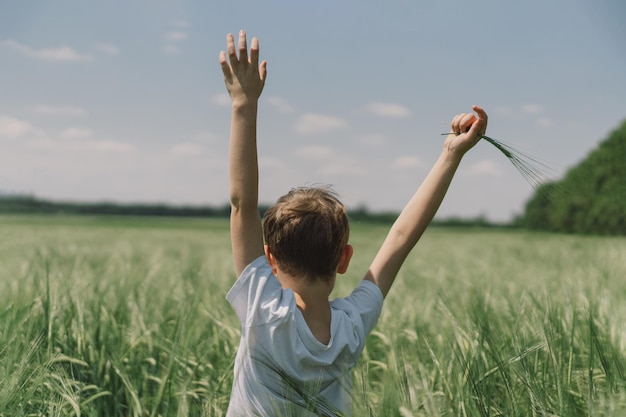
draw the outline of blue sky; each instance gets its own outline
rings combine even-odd
[[[226,204],[228,192],[227,163],[229,109],[218,61],[219,51],[225,48],[225,34],[243,29],[260,39],[261,57],[268,61],[268,76],[259,114],[260,194],[262,202],[270,203],[293,186],[321,183],[332,184],[349,207],[364,205],[374,210],[400,210],[439,155],[447,121],[477,103],[490,114],[488,134],[540,159],[553,169],[547,173],[556,179],[581,160],[626,117],[626,24],[626,3],[620,0],[438,1],[290,1],[282,0],[225,2],[205,1],[92,0],[0,1],[0,191],[23,192],[58,200],[138,202],[164,202],[172,204]],[[487,143],[480,143],[463,161],[439,217],[484,215],[493,220],[508,220],[520,212],[533,190],[507,160]]]

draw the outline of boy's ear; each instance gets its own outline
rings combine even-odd
[[[276,258],[274,257],[269,248],[268,245],[264,245],[264,250],[266,258],[268,262],[272,269],[273,274],[276,275],[278,271]]]
[[[343,250],[340,259],[337,270],[337,273],[342,274],[343,274],[347,271],[349,264],[349,263],[354,252],[354,249],[352,245],[346,245]]]

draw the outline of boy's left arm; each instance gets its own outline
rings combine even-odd
[[[232,102],[232,112],[230,136],[229,163],[231,215],[230,220],[231,242],[236,273],[238,277],[248,264],[258,257],[264,254],[261,221],[258,209],[258,170],[256,136],[258,100],[264,87],[266,72],[266,64],[264,60],[259,66],[259,54],[258,39],[252,38],[249,59],[248,55],[245,31],[240,31],[238,40],[239,58],[237,54],[234,38],[230,33],[227,37],[227,46],[228,62],[225,51],[221,51],[219,60],[224,76],[225,83]]]

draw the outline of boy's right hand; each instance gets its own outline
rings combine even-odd
[[[257,38],[252,39],[249,59],[247,50],[246,33],[242,29],[239,33],[238,45],[239,49],[239,58],[237,54],[234,41],[234,37],[231,33],[227,35],[227,50],[229,61],[227,61],[226,52],[220,51],[219,60],[222,69],[227,90],[231,98],[233,105],[238,104],[256,103],[262,92],[267,74],[266,68],[267,62],[263,61],[259,66],[259,44]]]
[[[455,116],[451,123],[451,131],[444,143],[444,149],[453,154],[461,157],[477,143],[486,132],[488,117],[485,111],[480,107],[475,105],[471,108],[476,112],[476,116],[471,113],[463,113]]]

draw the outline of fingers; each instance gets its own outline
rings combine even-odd
[[[258,65],[259,57],[259,43],[257,38],[255,37],[256,38],[252,38],[250,52],[250,63],[253,67],[257,67],[259,64]]]
[[[250,53],[250,65],[254,68],[258,68],[259,76],[262,81],[265,81],[267,73],[267,68],[266,70],[267,62],[263,61],[259,66],[259,43],[258,38],[254,37],[251,42]]]
[[[248,48],[245,30],[240,30],[236,44],[234,34],[228,34],[226,41],[226,51],[220,52],[219,61],[224,77],[227,89],[233,101],[242,98],[247,100],[254,99],[258,99],[263,89],[267,73],[267,61],[262,61],[259,66],[259,42],[257,38],[252,38],[249,52]]]
[[[463,113],[454,117],[451,123],[451,128],[452,132],[457,134],[464,133],[468,132],[471,126],[476,119],[473,113]]]
[[[471,127],[477,119],[476,116],[472,113],[468,113],[470,114],[465,114],[461,119],[459,124],[460,130],[463,134],[465,132],[469,132]]]
[[[487,125],[488,121],[488,117],[487,114],[484,109],[476,105],[475,105],[471,108],[477,113],[478,117],[478,119],[481,123],[480,122],[481,126],[480,132],[479,130],[480,135],[484,135],[486,132]]]
[[[265,82],[267,74],[267,68],[266,70],[267,62],[265,61],[263,61],[259,67],[259,78],[264,82]]]
[[[232,75],[231,68],[227,61],[226,54],[224,51],[221,51],[219,57],[219,62],[225,79],[228,84],[232,83]]]
[[[487,125],[487,120],[488,118],[486,112],[480,107],[475,105],[471,107],[477,114],[479,118],[475,118],[471,125],[468,131],[468,135],[473,138],[477,142],[481,137],[481,136],[485,134]]]
[[[248,63],[247,47],[246,34],[244,30],[241,30],[239,33],[238,48],[239,46],[239,62]]]
[[[471,136],[477,134],[483,136],[486,130],[488,117],[484,109],[475,105],[471,107],[476,113],[478,117],[472,113],[462,113],[454,117],[451,123],[451,132],[456,134],[467,133]]]
[[[228,34],[227,37],[227,52],[231,66],[235,66],[238,64],[238,60],[235,47],[234,41],[234,37],[232,34]]]
[[[459,134],[460,133],[459,126],[459,119],[462,115],[463,114],[454,116],[450,124],[451,129],[451,133]]]
[[[242,63],[246,64],[250,62],[254,67],[258,66],[259,53],[258,38],[253,38],[251,43],[250,60],[248,62],[248,57],[246,33],[243,29],[239,33],[237,48],[235,46],[234,36],[230,34],[227,35],[227,54],[232,68]],[[239,57],[237,54],[237,49],[239,50]]]
[[[478,115],[480,119],[484,119],[486,122],[488,118],[487,114],[484,109],[479,106],[475,105],[473,105],[472,108]]]
[[[219,55],[219,62],[223,70],[228,67],[228,63],[226,59],[226,55],[224,51],[221,51]]]

